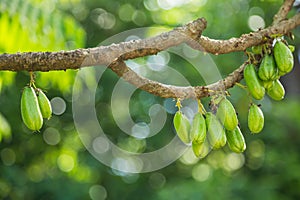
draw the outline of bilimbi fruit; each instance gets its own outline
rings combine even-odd
[[[174,126],[178,136],[181,140],[182,142],[186,143],[190,143],[191,140],[190,139],[189,133],[190,129],[190,123],[186,116],[180,111],[177,111],[174,117],[173,122]]]
[[[252,64],[247,64],[244,70],[244,78],[246,83],[248,87],[248,89],[250,93],[255,99],[260,100],[264,97],[265,93],[265,89],[262,84],[257,75],[257,73],[254,65]]]
[[[227,142],[229,147],[233,152],[240,153],[244,152],[246,148],[246,145],[245,140],[243,136],[239,127],[238,126],[232,131],[226,130],[226,132]]]
[[[37,131],[40,130],[43,124],[43,118],[39,105],[35,90],[31,87],[27,86],[23,89],[21,100],[21,113],[22,119],[24,123],[29,129],[33,131]]]
[[[273,49],[275,61],[279,70],[279,76],[284,75],[288,73],[293,69],[294,63],[294,59],[291,51],[290,48],[281,41],[277,41]]]
[[[191,139],[194,143],[204,143],[204,142],[206,138],[206,124],[204,116],[199,112],[195,114],[193,119],[190,131],[190,135]]]
[[[238,120],[235,109],[234,108],[230,101],[226,98],[224,97],[219,104],[217,112],[217,116],[222,124],[224,124],[225,129],[228,130],[232,131],[233,130],[237,127],[238,123]]]
[[[223,127],[220,122],[214,114],[210,112],[207,112],[205,116],[206,116],[207,135],[208,139],[209,142],[213,149],[218,149],[222,147],[226,144],[226,136],[225,131]]]
[[[262,110],[255,104],[251,104],[250,109],[249,107],[248,118],[248,127],[252,134],[253,133],[257,133],[261,132],[264,126],[264,116]]]
[[[44,117],[42,118],[50,119],[52,114],[52,110],[50,102],[47,97],[41,89],[37,89],[36,92],[37,90],[37,97],[38,101],[42,116]]]

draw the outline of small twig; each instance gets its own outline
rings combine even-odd
[[[277,24],[281,21],[285,19],[286,19],[287,15],[291,9],[295,0],[285,0],[284,2],[277,13],[278,14],[275,14],[273,18],[273,23],[271,24]]]
[[[269,27],[258,31],[253,33],[245,34],[238,38],[232,38],[228,40],[216,40],[203,36],[198,41],[201,46],[200,50],[204,50],[209,53],[216,54],[224,54],[232,52],[240,51],[244,51],[248,48],[254,46],[262,44],[265,36],[270,36],[276,34],[280,34],[284,35],[288,33],[295,28],[300,25],[300,12],[293,17],[287,20],[280,21],[280,22]]]

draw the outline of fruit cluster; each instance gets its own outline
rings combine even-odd
[[[30,86],[26,86],[23,90],[21,100],[21,113],[22,119],[24,123],[30,130],[35,131],[39,131],[41,128],[43,124],[43,118],[47,119],[51,118],[52,112],[51,104],[50,103],[47,97],[41,89]]]
[[[230,149],[235,152],[239,153],[243,152],[246,148],[245,140],[242,134],[238,125],[238,119],[234,108],[230,101],[223,94],[212,100],[216,103],[217,111],[210,112],[206,112],[199,100],[198,102],[199,108],[199,112],[195,114],[191,123],[184,114],[180,111],[180,100],[177,101],[177,106],[179,109],[176,113],[174,117],[174,126],[178,136],[184,143],[188,144],[192,142],[192,148],[195,155],[202,158],[206,156],[207,152],[207,148],[218,149],[223,147],[227,142]]]
[[[254,59],[252,63],[251,62],[245,66],[244,73],[244,78],[249,92],[254,99],[261,100],[265,95],[265,93],[274,100],[279,101],[283,99],[285,95],[285,90],[283,86],[279,80],[280,77],[288,73],[293,69],[294,63],[294,59],[292,53],[293,47],[285,44],[283,40],[279,39],[274,39],[271,44],[267,43],[261,46],[257,46],[252,49],[253,53],[259,55],[262,59],[258,61]],[[264,123],[264,118],[263,113],[257,105],[251,103],[248,116],[248,127],[252,133],[259,133],[263,129]]]
[[[279,80],[280,77],[288,73],[293,69],[294,61],[292,53],[290,49],[283,41],[279,40],[275,40],[275,44],[273,48],[267,48],[267,46],[261,47],[261,51],[254,51],[254,53],[262,54],[262,58],[258,68],[254,63],[247,64],[244,70],[244,78],[247,85],[249,91],[253,98],[260,100],[264,97],[266,90],[268,95],[268,96],[277,101],[284,99],[285,92],[284,88]]]
[[[236,112],[234,107],[222,92],[218,95],[212,97],[210,106],[212,112],[206,112],[199,99],[199,111],[195,114],[191,123],[188,119],[181,111],[180,99],[178,99],[176,105],[179,109],[176,113],[173,121],[175,129],[179,138],[186,144],[192,144],[193,151],[196,156],[202,158],[208,154],[207,148],[218,149],[224,147],[226,143],[233,152],[240,153],[246,150],[246,145],[244,137],[240,129]],[[266,90],[269,97],[275,100],[282,100],[285,94],[285,90],[279,80],[280,77],[290,72],[293,67],[293,56],[289,47],[281,40],[275,40],[271,45],[267,44],[253,48],[253,58],[255,58],[255,54],[259,54],[259,59],[251,61],[245,66],[244,73],[244,77],[247,87],[243,86],[243,88],[246,88],[253,98],[260,100],[264,97]],[[259,106],[252,102],[250,98],[250,105],[248,113],[248,127],[252,134],[261,132],[264,126],[264,116],[262,111]]]

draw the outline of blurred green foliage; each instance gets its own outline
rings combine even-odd
[[[36,85],[45,90],[54,108],[54,116],[46,122],[39,133],[32,133],[22,123],[20,113],[20,97],[22,89],[29,81],[28,72],[0,72],[0,162],[0,198],[5,199],[230,199],[234,200],[243,199],[300,199],[300,175],[300,127],[299,123],[300,117],[300,90],[298,53],[300,44],[299,28],[293,31],[296,39],[290,43],[296,46],[294,71],[281,79],[287,91],[287,97],[282,102],[275,102],[266,97],[261,103],[265,116],[265,128],[260,135],[251,135],[247,129],[246,119],[249,101],[244,91],[236,87],[229,90],[232,95],[230,98],[239,114],[240,123],[247,142],[247,150],[243,155],[230,152],[228,148],[212,152],[203,160],[197,160],[189,149],[181,158],[167,167],[154,172],[139,174],[121,173],[102,164],[85,149],[74,125],[72,113],[72,88],[77,71],[36,73]],[[0,53],[10,53],[28,51],[54,51],[96,46],[108,38],[123,31],[141,27],[155,27],[169,29],[200,17],[205,17],[209,25],[203,34],[212,38],[225,39],[238,36],[270,24],[282,1],[272,0],[232,0],[228,1],[184,0],[105,1],[101,0],[53,0],[49,1],[37,0],[1,0],[0,5]],[[125,150],[136,152],[149,152],[162,147],[170,142],[175,134],[172,124],[172,118],[175,111],[175,102],[170,99],[163,99],[138,90],[133,95],[130,101],[130,111],[133,119],[137,122],[149,122],[148,110],[155,103],[162,105],[168,110],[168,117],[164,127],[157,135],[146,139],[135,139],[123,133],[117,125],[112,115],[110,102],[113,89],[119,78],[107,69],[99,82],[95,97],[97,114],[103,130],[111,133],[108,137],[117,145]],[[164,63],[177,71],[155,71],[143,66],[156,56],[130,61],[132,66],[143,65],[142,69],[152,79],[162,79],[167,83],[182,85],[188,84],[178,73],[182,74],[192,85],[204,84],[205,77],[201,77],[189,62],[170,52],[158,54]],[[216,78],[210,72],[211,63],[215,63],[223,77],[239,66],[246,58],[242,52],[216,56],[200,54],[183,45],[183,52],[191,58],[196,57],[195,62],[199,62],[200,68],[207,76],[212,75],[211,81]],[[93,82],[93,71],[85,79]],[[193,101],[184,101],[183,105],[192,105]],[[206,107],[209,98],[202,99]],[[155,33],[145,33],[145,38]]]

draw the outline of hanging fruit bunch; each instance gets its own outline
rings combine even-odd
[[[180,99],[178,99],[176,105],[179,109],[176,113],[174,117],[174,126],[178,136],[184,143],[188,144],[192,143],[192,147],[194,154],[198,157],[203,158],[209,153],[209,149],[219,149],[223,147],[228,143],[229,148],[234,152],[239,153],[243,152],[246,148],[245,140],[239,128],[237,115],[235,109],[231,103],[226,97],[226,95],[217,95],[212,98],[211,103],[211,111],[207,112],[200,101],[198,99],[198,112],[195,114],[191,123],[187,118],[181,111],[181,106]]]
[[[180,99],[177,100],[176,106],[179,108],[174,117],[174,126],[178,136],[184,143],[191,145],[195,156],[203,158],[207,155],[210,149],[219,149],[228,144],[229,149],[237,153],[241,153],[245,151],[246,147],[246,142],[240,128],[237,115],[234,107],[227,98],[228,94],[227,91],[221,91],[212,97],[210,103],[210,107],[211,111],[207,112],[198,99],[198,111],[194,116],[191,122],[181,111],[181,106]],[[276,38],[268,41],[264,44],[259,46],[252,47],[252,53],[248,53],[249,58],[244,70],[244,77],[246,86],[239,83],[235,83],[248,91],[250,102],[248,114],[248,128],[253,135],[259,133],[263,130],[264,124],[264,116],[260,106],[254,103],[251,99],[261,100],[267,94],[271,99],[278,101],[283,99],[285,95],[285,89],[279,81],[280,77],[288,73],[293,69],[294,61],[292,53],[293,47],[287,45],[287,44],[282,38]]]
[[[261,100],[264,96],[266,90],[269,97],[273,99],[278,101],[283,99],[285,94],[284,86],[279,82],[280,77],[292,71],[294,65],[294,61],[292,53],[293,47],[287,45],[285,41],[281,39],[276,39],[271,43],[273,44],[267,43],[261,46],[261,51],[254,50],[253,52],[256,54],[260,54],[262,58],[260,63],[252,57],[252,61],[250,58],[249,64],[245,66],[244,74],[244,78],[250,93],[254,99]]]
[[[47,97],[42,90],[36,87],[34,83],[34,76],[32,72],[30,74],[31,79],[29,85],[24,87],[22,94],[21,101],[21,113],[22,119],[27,128],[33,131],[38,131],[42,128],[43,122],[43,118],[48,119],[50,119],[52,114],[52,110],[50,102]]]

